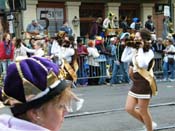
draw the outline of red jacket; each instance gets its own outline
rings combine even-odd
[[[14,46],[11,42],[10,44],[12,45],[9,45],[6,49],[4,43],[2,40],[0,43],[0,60],[10,59],[13,60],[14,56]],[[7,49],[9,49],[8,53],[7,50]]]

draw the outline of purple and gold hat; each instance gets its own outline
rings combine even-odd
[[[59,74],[60,71],[58,66],[49,60],[45,58],[39,57],[30,57],[32,58],[28,58],[21,60],[17,61],[17,62],[10,65],[9,65],[6,78],[5,77],[4,87],[2,91],[3,98],[5,98],[4,101],[12,100],[16,101],[16,102],[12,108],[11,106],[12,114],[17,115],[25,112],[29,109],[40,106],[41,105],[56,96],[60,94],[66,87],[70,87],[71,83],[70,81],[60,79]]]

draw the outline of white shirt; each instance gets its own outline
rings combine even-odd
[[[60,49],[60,45],[59,44],[55,39],[52,44],[51,50],[51,54],[54,55],[58,53]]]
[[[121,60],[123,61],[121,62],[135,62],[135,60],[137,61],[138,65],[140,68],[144,68],[147,69],[150,61],[154,58],[154,53],[150,48],[148,52],[143,52],[143,48],[140,48],[137,50],[130,47],[128,47],[126,46],[123,52]],[[134,67],[134,70],[136,70],[136,67]]]
[[[169,52],[175,52],[175,48],[174,45],[170,44],[172,45],[168,45],[164,50],[164,51]],[[168,62],[168,58],[174,58],[174,54],[165,54],[163,61],[166,62]]]
[[[98,48],[93,47],[89,47],[87,48],[88,54],[88,64],[92,66],[99,66],[99,62],[95,61],[95,58],[99,57],[100,54],[99,53],[97,49]]]
[[[43,57],[44,55],[44,50],[41,48],[40,48],[36,50],[34,54],[34,56]]]
[[[15,61],[17,57],[27,57],[27,53],[35,53],[35,50],[34,49],[30,49],[26,47],[25,47],[22,43],[20,48],[15,48],[14,55],[14,57]]]

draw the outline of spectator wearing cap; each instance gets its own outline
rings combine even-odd
[[[39,24],[37,20],[32,20],[32,22],[27,26],[26,31],[28,33],[31,35],[42,35],[44,30],[44,27]]]
[[[59,30],[62,31],[63,31],[69,36],[71,36],[73,32],[71,27],[69,25],[67,21],[64,21],[62,26],[61,26]]]
[[[120,44],[119,42],[117,49],[118,47],[118,57],[120,69],[120,72],[122,76],[120,79],[121,81],[125,83],[129,83],[130,81],[129,74],[128,73],[128,69],[129,63],[127,62],[123,62],[121,58],[122,58],[123,52],[126,46],[126,39],[130,39],[131,34],[127,32],[123,33],[122,32],[120,39]]]
[[[135,30],[135,25],[138,19],[139,18],[135,17],[132,19],[132,23],[130,24],[130,28],[134,30]]]
[[[135,17],[131,20],[133,21],[130,25],[130,27],[134,32],[138,30],[140,30],[140,29],[142,25],[140,19],[136,17]]]
[[[135,30],[138,31],[142,28],[142,23],[140,19],[139,18],[136,22],[135,26]]]
[[[175,52],[175,48],[173,44],[172,38],[167,37],[165,41],[165,44],[166,48],[162,51],[164,52],[163,67],[163,81],[169,81],[167,80],[171,81],[174,81],[175,79],[175,63],[174,58]],[[168,71],[170,71],[170,75],[169,77]]]
[[[113,65],[111,69],[112,69],[112,74],[110,82],[111,87],[113,83],[114,84],[118,84],[121,83],[121,79],[119,79],[118,75],[120,75],[120,69],[119,71],[120,65],[120,63],[118,58],[119,58],[118,54],[119,55],[118,45],[120,41],[119,42],[119,38],[111,38],[111,42],[113,42],[112,57],[113,55]]]
[[[96,37],[95,44],[96,42],[96,46],[95,46],[97,49],[100,55],[96,61],[98,61],[100,66],[100,78],[98,84],[106,84],[106,79],[107,75],[106,70],[107,60],[107,56],[111,56],[111,53],[107,51],[107,50],[104,44],[104,39],[101,37]]]
[[[118,40],[118,38],[116,37],[111,37],[110,40],[109,45],[107,47],[107,51],[111,53],[111,55],[109,56],[107,56],[108,61],[107,63],[109,66],[111,70],[113,68],[113,64],[115,59],[116,53],[116,43]]]
[[[61,76],[59,67],[48,59],[39,57],[33,57],[29,58],[20,60],[15,63],[11,64],[8,69],[7,74],[5,81],[3,90],[1,90],[2,99],[1,99],[4,103],[10,110],[12,114],[8,114],[4,112],[4,114],[0,114],[0,129],[8,131],[18,131],[16,130],[27,131],[31,130],[40,131],[58,131],[61,127],[64,120],[64,116],[68,113],[67,108],[70,104],[73,94],[75,95],[71,90],[70,85],[71,87],[71,82],[65,79]]]

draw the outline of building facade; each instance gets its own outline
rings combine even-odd
[[[72,0],[69,1],[65,0],[26,0],[26,10],[12,13],[15,15],[14,28],[15,32],[18,36],[23,31],[25,32],[27,26],[33,19],[37,19],[43,26],[47,27],[47,32],[49,32],[50,36],[54,36],[54,34],[58,32],[59,28],[66,20],[72,28],[75,36],[84,36],[88,35],[88,34],[92,21],[98,17],[102,17],[104,19],[107,15],[109,11],[113,12],[119,20],[122,16],[127,16],[129,25],[132,21],[132,17],[137,17],[141,19],[143,26],[147,19],[147,15],[152,15],[154,21],[156,25],[156,32],[158,36],[161,36],[162,30],[162,21],[164,16],[164,12],[161,5],[168,5],[170,8],[170,16],[174,16],[174,7],[175,0],[132,0],[128,1],[124,0]],[[50,21],[47,23],[46,19]],[[174,17],[172,17],[172,18],[174,22]],[[78,19],[73,19],[76,17]],[[75,21],[73,21],[76,20],[76,24]]]

